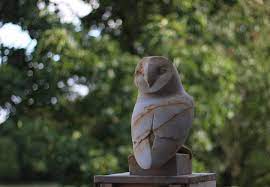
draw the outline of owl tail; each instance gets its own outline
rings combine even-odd
[[[187,146],[183,145],[182,145],[178,151],[178,153],[188,154],[190,158],[191,160],[193,156],[191,149],[190,150]]]

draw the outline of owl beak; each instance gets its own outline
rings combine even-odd
[[[151,69],[151,65],[150,63],[146,63],[144,67],[144,79],[148,86],[149,87],[150,87],[154,84],[155,80],[155,75],[154,75],[155,73],[151,71],[152,67]]]

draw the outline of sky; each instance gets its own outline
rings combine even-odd
[[[91,13],[93,9],[97,9],[99,6],[98,0],[90,0],[89,3],[84,2],[81,0],[50,0],[50,4],[48,6],[42,1],[37,4],[37,7],[41,10],[46,9],[52,13],[57,9],[59,10],[58,15],[62,23],[70,23],[76,26],[80,26],[80,18],[85,16]],[[12,23],[5,23],[0,28],[0,44],[6,47],[11,48],[26,49],[26,54],[30,54],[34,51],[36,44],[37,46],[37,41],[29,36],[28,30],[23,30],[20,26]],[[76,93],[81,96],[85,96],[89,93],[89,89],[87,86],[80,84],[75,84],[71,86],[71,91]],[[9,111],[5,109],[0,106],[0,125],[7,119],[9,115]],[[90,30],[89,33],[90,36],[97,37],[100,35],[100,31],[96,29],[94,30]],[[2,61],[0,57],[0,66]]]
[[[37,7],[41,10],[46,8],[49,12],[53,13],[57,9],[59,10],[58,15],[60,18],[61,22],[66,23],[71,23],[76,26],[80,26],[80,17],[83,17],[89,14],[94,9],[99,7],[98,0],[91,0],[91,5],[90,3],[86,3],[81,0],[50,0],[51,3],[47,6],[42,1],[37,4]],[[11,23],[5,23],[0,29],[0,43],[7,47],[25,48],[27,53],[31,53],[38,42],[34,39],[32,39],[29,35],[28,31],[22,30],[21,26]],[[91,30],[89,33],[91,36],[98,37],[100,33],[98,30]]]
[[[10,23],[5,23],[0,29],[0,43],[4,45],[6,47],[13,48],[11,47],[18,48],[25,48],[27,53],[31,53],[36,45],[37,44],[36,40],[31,38],[29,35],[28,31],[25,31],[18,25]]]

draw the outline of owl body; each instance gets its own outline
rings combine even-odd
[[[171,159],[184,143],[192,124],[193,112],[194,105],[192,97],[189,96],[182,87],[181,82],[175,67],[170,64],[166,58],[164,61],[164,57],[147,57],[148,59],[143,59],[136,69],[144,72],[135,76],[135,83],[139,89],[139,93],[133,112],[131,122],[131,131],[134,155],[139,166],[144,169],[158,168],[165,164],[170,159]],[[166,65],[167,69],[166,71],[167,75],[163,73],[155,78],[153,78],[153,82],[150,86],[149,80],[144,78],[149,71],[150,71],[147,66],[152,63],[157,63],[151,68],[157,68]],[[159,79],[159,76],[168,76],[164,78]],[[157,86],[155,82],[162,84]],[[167,82],[163,83],[167,78]],[[152,88],[154,87],[158,87],[158,89]],[[145,81],[145,83],[139,81]]]
[[[183,144],[187,136],[192,124],[193,108],[193,103],[189,96],[184,94],[178,94],[163,98],[155,98],[147,99],[139,98],[134,108],[132,119],[132,128],[131,128],[133,147],[135,157],[138,163],[143,169],[156,168],[161,166],[166,163],[169,159],[173,157],[178,150]]]

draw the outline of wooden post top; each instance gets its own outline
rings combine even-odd
[[[95,184],[110,183],[110,184],[117,183],[126,183],[145,184],[193,184],[203,182],[211,181],[215,181],[216,179],[216,174],[214,173],[193,173],[188,175],[168,176],[146,176],[132,175],[128,172],[124,173],[120,173],[108,175],[98,175],[94,177],[94,182]]]

